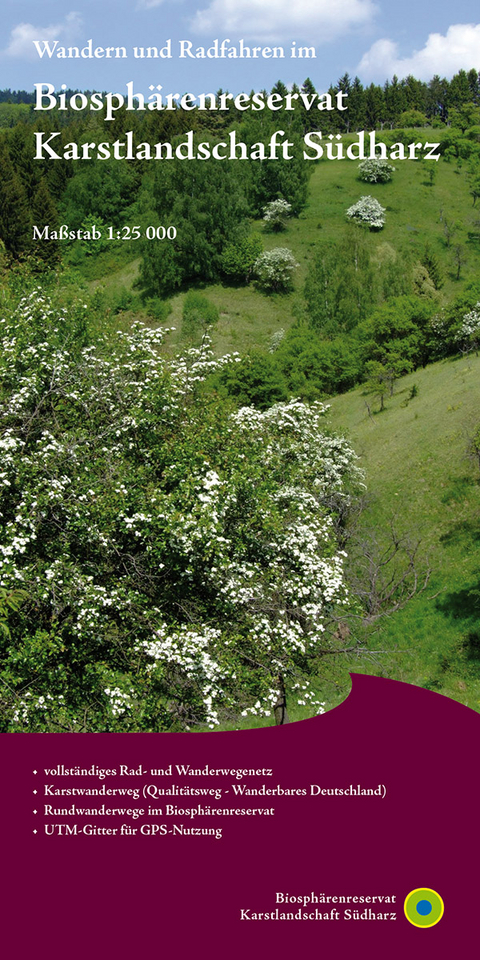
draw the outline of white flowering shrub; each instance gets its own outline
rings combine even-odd
[[[276,199],[268,203],[263,209],[263,219],[270,230],[277,232],[281,231],[285,228],[287,221],[292,216],[292,205],[283,199]]]
[[[478,350],[480,342],[480,300],[472,310],[464,315],[460,325],[456,334],[456,343],[465,349]]]
[[[83,310],[61,316],[37,290],[0,324],[0,592],[20,591],[22,601],[2,610],[9,623],[0,634],[1,725],[3,730],[161,730],[210,726],[242,716],[271,717],[281,683],[312,714],[322,709],[310,688],[309,674],[322,650],[329,649],[328,628],[333,618],[349,609],[350,599],[344,580],[344,553],[338,548],[335,519],[338,503],[348,504],[358,481],[355,457],[347,441],[325,431],[325,406],[291,401],[262,412],[249,408],[230,413],[203,389],[206,375],[237,358],[214,360],[207,344],[169,362],[162,355],[163,332],[138,325],[112,340],[98,335],[92,344],[85,338]]]
[[[294,272],[298,265],[291,251],[287,248],[277,247],[260,255],[255,262],[253,270],[257,282],[257,286],[266,291],[287,291],[292,285]]]
[[[364,196],[347,210],[346,215],[348,220],[367,225],[371,229],[381,229],[385,224],[385,210],[377,200],[370,196]]]
[[[453,308],[436,315],[431,320],[432,345],[437,356],[447,355],[461,351],[478,351],[480,343],[480,300],[468,311],[463,314],[466,304],[453,304]]]
[[[377,183],[378,182],[382,183],[389,182],[392,178],[392,174],[395,170],[394,166],[390,164],[386,160],[379,158],[371,158],[363,161],[358,165],[359,179],[365,182]]]

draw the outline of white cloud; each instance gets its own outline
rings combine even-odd
[[[65,43],[72,43],[78,35],[83,22],[79,14],[71,11],[65,18],[63,22],[45,27],[38,27],[28,23],[21,23],[12,29],[8,47],[3,51],[3,55],[25,59],[37,59],[38,55],[33,44],[33,40],[58,40]]]
[[[197,11],[190,24],[193,31],[217,37],[242,37],[248,39],[277,42],[283,39],[294,39],[308,40],[316,46],[343,34],[353,27],[360,27],[370,23],[376,11],[374,0],[213,0],[208,7]]]
[[[435,32],[428,36],[425,46],[408,57],[399,57],[397,44],[388,39],[378,40],[363,57],[357,69],[358,75],[364,80],[386,79],[396,74],[400,79],[411,74],[418,79],[429,80],[435,75],[450,77],[461,69],[480,68],[480,24],[457,24],[449,27],[445,36]]]

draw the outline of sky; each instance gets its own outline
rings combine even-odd
[[[437,0],[433,5],[431,0],[201,0],[49,0],[0,0],[0,88],[32,90],[36,83],[50,83],[58,89],[63,82],[70,88],[124,92],[127,82],[134,81],[135,89],[148,95],[148,87],[161,85],[163,93],[214,92],[220,88],[235,93],[271,88],[278,78],[288,85],[310,77],[318,91],[324,91],[343,74],[358,75],[364,84],[412,74],[427,81],[435,74],[450,77],[460,69],[480,68],[480,8],[477,0]],[[55,55],[62,47],[84,47],[90,39],[94,48],[125,48],[127,57],[61,58]],[[227,40],[226,49],[241,53],[241,40],[248,49],[259,48],[256,57],[221,58],[188,56],[201,48],[207,52],[215,41]],[[148,58],[134,55],[134,47],[140,55],[142,48],[154,47],[171,56]],[[34,40],[44,50],[44,40],[56,45],[53,57],[39,56]],[[313,48],[316,57],[299,57],[300,48]],[[285,57],[267,55],[274,48]]]

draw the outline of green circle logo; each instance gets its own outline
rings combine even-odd
[[[435,891],[430,888],[416,888],[407,895],[404,904],[404,910],[407,920],[413,925],[417,927],[428,928],[437,924],[443,916],[444,910],[444,904],[440,895]]]

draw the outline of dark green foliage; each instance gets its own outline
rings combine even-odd
[[[4,140],[0,140],[0,238],[3,242],[8,253],[16,258],[29,249],[31,242],[31,217],[26,194],[23,184],[12,163]]]
[[[304,207],[307,199],[308,179],[310,170],[299,156],[288,160],[266,160],[261,163],[252,163],[252,182],[249,193],[252,209],[255,215],[260,216],[265,205],[275,199],[282,198],[291,204],[293,215],[297,216]]]
[[[268,354],[255,352],[239,362],[228,365],[217,378],[219,389],[234,399],[238,406],[245,406],[252,405],[260,409],[266,409],[275,403],[288,400],[289,392],[286,380],[275,358]]]
[[[355,340],[340,337],[330,341],[320,339],[307,325],[297,324],[289,330],[273,353],[254,352],[240,362],[230,364],[215,380],[215,384],[221,393],[225,392],[240,405],[251,404],[263,409],[293,394],[305,400],[312,400],[347,390],[357,383],[360,377],[362,366],[359,348]]]
[[[366,126],[364,89],[358,77],[356,75],[350,88],[348,102],[348,109],[345,114],[345,121],[348,125],[348,129],[351,129],[355,131],[363,129]]]
[[[299,110],[304,134],[309,131],[317,129],[316,125],[317,121],[313,111],[308,111],[302,101],[300,103]],[[315,87],[310,78],[306,78],[301,88],[301,92],[310,97],[314,97],[317,92]]]
[[[308,182],[312,165],[303,160],[301,150],[295,149],[295,145],[301,142],[303,135],[303,126],[299,111],[281,112],[272,115],[265,111],[266,115],[247,116],[241,126],[242,139],[250,146],[256,143],[268,143],[273,133],[280,128],[285,131],[286,137],[294,146],[291,150],[291,159],[285,159],[280,152],[275,160],[266,159],[261,162],[255,161],[249,165],[248,195],[251,212],[258,217],[262,216],[264,207],[270,202],[281,198],[291,204],[293,216],[297,216],[304,207],[307,199]]]
[[[329,340],[319,340],[317,335],[305,325],[299,325],[292,328],[287,334],[274,355],[275,359],[293,394],[309,399],[345,391],[352,387],[360,378],[361,362],[357,343],[353,338],[339,337]]]
[[[22,183],[28,201],[31,202],[41,180],[47,173],[46,163],[34,160],[34,147],[32,129],[22,124],[18,124],[6,135],[5,144],[15,171]]]
[[[388,369],[393,368],[397,375],[427,363],[430,358],[431,318],[434,308],[430,302],[420,298],[401,296],[386,302],[358,327],[358,336],[365,362],[374,361],[383,365]]]
[[[143,287],[160,295],[167,295],[186,282],[208,282],[218,277],[222,268],[222,255],[226,243],[235,243],[247,232],[244,223],[248,210],[246,198],[243,168],[235,161],[221,164],[174,160],[164,166],[156,167],[153,191],[153,209],[156,222],[166,225],[174,224],[177,231],[176,239],[171,241],[146,241],[143,245],[143,259],[141,281]]]
[[[227,243],[221,255],[221,269],[222,273],[228,280],[238,283],[243,283],[247,282],[251,279],[254,264],[263,249],[263,244],[261,238],[257,233],[240,238],[236,243]]]
[[[375,129],[381,125],[385,118],[385,114],[386,110],[384,92],[381,87],[372,84],[365,90],[365,114],[366,126],[370,129]]]
[[[170,243],[163,243],[159,241],[152,241],[145,244],[143,249],[144,253],[141,269],[141,274],[138,283],[147,297],[163,297],[168,296],[181,286],[184,278],[181,268],[176,256],[176,251]]]
[[[473,139],[464,134],[457,128],[452,127],[446,130],[442,135],[440,148],[445,160],[449,161],[456,160],[467,160],[474,164],[477,163],[480,156],[480,144],[474,137]]]
[[[398,119],[401,114],[406,108],[407,103],[406,96],[402,83],[399,83],[398,79],[395,75],[391,82],[387,82],[384,89],[385,101],[385,118],[391,128],[398,124]]]
[[[125,219],[127,209],[133,202],[139,187],[139,182],[135,170],[131,165],[114,161],[94,161],[83,164],[74,177],[68,181],[63,197],[63,217],[72,229],[79,229],[87,217],[101,218],[107,225],[120,226],[129,221]]]

